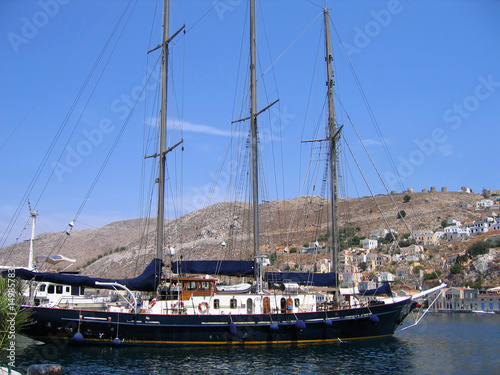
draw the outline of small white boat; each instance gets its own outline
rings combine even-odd
[[[233,292],[243,293],[249,291],[252,285],[248,283],[239,283],[241,284],[229,285],[217,285],[217,291],[220,293],[235,293]]]
[[[472,312],[477,315],[482,314],[495,314],[495,312],[493,311],[477,310],[473,310]]]

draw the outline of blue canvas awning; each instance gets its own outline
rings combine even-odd
[[[174,273],[203,274],[237,276],[250,276],[254,274],[254,261],[244,261],[222,260],[206,260],[202,261],[177,261],[172,263],[172,269]]]
[[[374,289],[364,290],[366,291],[360,291],[359,294],[363,296],[370,296],[383,295],[387,295],[391,296],[392,294],[391,288],[389,283],[384,283]]]
[[[142,274],[134,278],[128,279],[115,279],[95,278],[87,276],[76,275],[72,275],[61,273],[35,272],[25,269],[15,269],[15,277],[25,280],[32,280],[40,282],[49,282],[66,285],[90,287],[101,289],[112,289],[111,286],[96,285],[95,282],[117,283],[126,286],[128,289],[136,291],[155,291],[159,283],[161,276],[163,263],[161,259],[156,258],[148,265]],[[1,273],[3,277],[7,277],[7,270]]]

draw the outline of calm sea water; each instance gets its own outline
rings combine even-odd
[[[446,314],[427,314],[417,326],[398,333],[391,338],[313,346],[211,348],[133,348],[119,347],[99,348],[77,347],[56,348],[48,345],[37,345],[34,341],[24,338],[18,338],[16,369],[24,374],[31,363],[57,363],[66,367],[72,375],[79,374],[203,374],[207,373],[228,374],[434,374],[500,374],[500,315]]]

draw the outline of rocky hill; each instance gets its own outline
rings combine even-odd
[[[148,219],[137,219],[112,223],[101,228],[73,231],[69,236],[64,233],[44,233],[37,236],[35,255],[60,254],[77,260],[75,266],[84,274],[95,276],[118,277],[131,277],[140,273],[154,256],[155,250],[154,222]],[[403,194],[379,195],[375,197],[349,198],[339,200],[340,227],[349,226],[359,227],[359,236],[367,236],[373,228],[387,228],[386,221],[391,228],[403,233],[416,229],[426,229],[435,230],[440,228],[442,220],[452,218],[462,221],[481,219],[481,212],[474,210],[475,202],[481,199],[482,195],[451,192],[433,192],[429,193],[409,193],[411,199],[405,203]],[[252,259],[252,232],[248,229],[252,215],[251,206],[243,202],[230,203],[220,203],[189,213],[165,224],[165,248],[175,247],[177,257],[182,255],[184,259]],[[282,252],[285,247],[301,246],[325,234],[330,224],[329,200],[316,196],[280,201],[270,201],[261,204],[260,217],[261,238],[260,243],[262,252]],[[0,249],[0,258],[5,265],[27,265],[29,243],[21,243]],[[406,213],[405,219],[397,219],[397,213],[403,209]],[[460,208],[463,203],[469,204],[471,208]]]

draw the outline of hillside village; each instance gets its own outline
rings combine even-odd
[[[359,246],[350,246],[342,250],[338,257],[341,287],[348,288],[357,288],[361,291],[375,288],[382,283],[391,283],[397,295],[410,295],[418,293],[419,289],[437,285],[439,280],[444,280],[449,286],[432,308],[442,310],[485,310],[500,311],[500,217],[500,191],[491,191],[485,190],[482,196],[489,197],[476,201],[474,206],[466,202],[460,202],[459,207],[465,210],[473,210],[481,216],[481,219],[462,222],[454,218],[442,219],[440,230],[420,229],[401,234],[397,231],[380,228],[373,229],[366,238],[359,239]],[[330,272],[330,260],[325,257],[315,262],[303,265],[295,261],[284,261],[281,271],[296,270],[315,272]],[[317,241],[290,251],[302,254],[321,254],[326,251],[326,244]],[[411,200],[411,188],[404,196],[407,202]],[[461,192],[470,194],[470,190],[464,187]],[[352,237],[358,241],[357,236]],[[423,193],[429,192],[424,189]]]
[[[434,307],[454,309],[469,306],[500,311],[499,292],[491,289],[500,286],[499,246],[500,242],[500,191],[485,190],[482,194],[475,194],[465,187],[456,193],[433,188],[416,193],[409,189],[402,193],[359,198],[343,198],[339,203],[348,213],[340,216],[340,238],[341,252],[338,257],[341,287],[368,289],[385,282],[391,283],[393,291],[399,294],[417,293],[417,289],[435,286],[443,279],[450,287],[443,296],[451,299],[436,302]],[[262,204],[261,227],[261,253],[270,259],[266,270],[330,272],[331,265],[327,251],[329,221],[328,217],[328,200],[314,196],[281,201],[270,201]],[[149,217],[112,223],[101,228],[72,231],[70,236],[63,232],[38,234],[35,243],[36,255],[60,254],[76,260],[73,268],[88,276],[132,277],[140,273],[154,256],[154,234],[144,230]],[[175,247],[185,259],[251,259],[251,236],[241,229],[251,216],[251,210],[243,202],[231,203],[216,203],[166,223],[166,245]],[[20,243],[0,249],[1,264],[26,265],[29,243]],[[488,295],[492,305],[481,305],[481,299]],[[476,290],[475,303],[470,297],[468,290]],[[64,238],[63,245],[54,250],[54,243],[61,243],[60,237]],[[177,234],[182,232],[182,243],[175,242]],[[378,207],[389,215],[384,219]],[[385,221],[390,222],[391,230],[385,228]],[[237,236],[240,241],[238,245],[233,244]],[[394,201],[400,207],[394,208]]]

